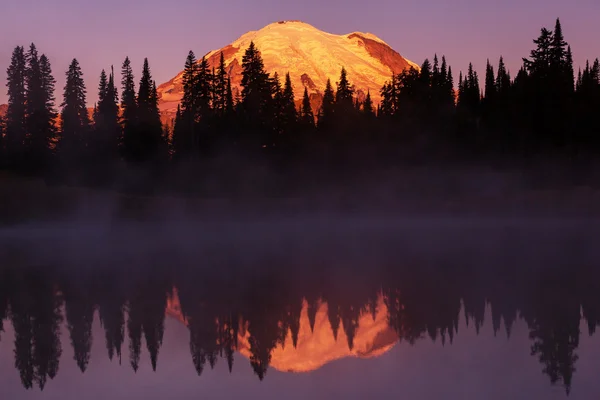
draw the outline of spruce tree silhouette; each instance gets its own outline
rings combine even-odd
[[[304,130],[309,130],[315,127],[315,118],[310,101],[310,97],[309,96],[307,87],[305,85],[302,103],[299,118],[300,122]]]
[[[330,79],[328,79],[326,85],[325,91],[324,92],[321,106],[318,117],[318,126],[320,130],[327,130],[331,128],[333,124],[333,120],[335,111],[335,95],[331,83]]]
[[[119,147],[121,136],[121,129],[119,125],[118,91],[115,85],[113,68],[110,73],[107,79],[104,69],[102,72],[99,87],[99,97],[97,117],[95,121],[95,133],[97,137],[98,147],[96,154],[98,155],[98,162],[105,165],[105,168],[109,168],[108,163],[118,160],[119,156]]]
[[[370,91],[368,91],[364,101],[362,110],[363,114],[368,121],[372,121],[373,120],[375,116],[375,112],[373,107],[373,103],[371,98]]]
[[[223,51],[220,54],[219,65],[217,71],[215,75],[214,90],[215,95],[214,104],[214,108],[217,115],[221,117],[225,114],[226,110],[227,96],[227,85],[229,76],[226,68]]]
[[[26,55],[27,62],[26,81],[26,137],[25,146],[27,154],[25,162],[28,168],[32,168],[37,171],[43,165],[33,165],[43,160],[46,155],[45,150],[48,145],[47,138],[47,126],[42,115],[45,111],[45,102],[46,98],[42,84],[42,74],[39,56],[35,45],[32,43]]]
[[[251,42],[242,59],[241,102],[241,106],[244,116],[243,120],[246,125],[246,134],[242,141],[250,153],[255,151],[260,148],[272,148],[273,144],[273,127],[272,121],[274,113],[273,95],[273,83],[265,69],[263,60],[258,50],[253,42]]]
[[[67,325],[69,332],[71,342],[74,352],[74,359],[78,367],[82,373],[86,371],[90,360],[90,354],[93,340],[92,331],[92,326],[95,307],[90,295],[89,288],[74,284],[65,287],[64,292],[65,309]]]
[[[86,146],[89,140],[90,126],[90,120],[87,109],[86,102],[86,90],[83,78],[83,74],[78,61],[73,59],[66,74],[66,82],[64,90],[64,99],[61,105],[61,125],[60,140],[58,144],[58,150],[64,163],[67,165],[71,163],[79,164],[85,160],[86,152]]]
[[[121,72],[121,116],[120,120],[122,132],[121,136],[122,140],[121,145],[122,153],[125,160],[132,161],[136,161],[136,148],[138,148],[138,110],[137,99],[135,91],[135,85],[133,72],[130,59],[126,57],[122,65]]]
[[[26,116],[27,108],[26,100],[27,96],[26,85],[27,69],[25,52],[23,46],[16,46],[11,57],[11,62],[7,70],[8,106],[6,116],[6,135],[5,142],[7,165],[15,170],[23,167],[23,159],[25,155],[25,145],[27,129],[27,120]]]
[[[197,83],[198,70],[197,61],[193,52],[191,50],[187,57],[182,78],[183,95],[177,115],[173,135],[173,148],[176,159],[189,159],[194,153],[195,128],[198,99],[197,90]]]
[[[138,123],[135,135],[135,140],[132,140],[132,145],[130,152],[131,161],[142,163],[151,163],[155,164],[159,159],[162,148],[162,125],[160,119],[156,89],[150,70],[147,57],[144,61],[142,75],[140,81],[137,99],[137,113]]]

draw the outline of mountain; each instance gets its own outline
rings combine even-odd
[[[259,30],[246,33],[232,43],[220,49],[212,51],[205,55],[211,67],[217,67],[222,51],[231,80],[234,95],[240,92],[242,56],[252,40],[262,55],[267,72],[271,74],[277,72],[282,79],[289,71],[292,81],[297,102],[301,100],[305,86],[309,89],[315,113],[328,78],[330,78],[334,87],[339,77],[342,66],[346,68],[350,82],[354,85],[359,98],[364,97],[369,90],[374,102],[378,103],[380,99],[380,89],[391,76],[411,67],[419,68],[418,65],[406,59],[375,35],[368,33],[354,32],[343,36],[324,32],[306,23],[299,21],[280,21],[269,25]],[[174,115],[183,93],[182,82],[182,71],[172,79],[158,87],[160,109],[163,114]]]
[[[344,327],[341,323],[336,340],[334,336],[328,316],[327,302],[320,302],[315,316],[313,329],[311,330],[308,313],[308,303],[304,299],[301,311],[297,347],[292,346],[291,331],[289,331],[284,345],[278,344],[271,352],[270,366],[281,372],[307,372],[319,369],[326,364],[336,360],[348,357],[368,358],[381,356],[389,351],[399,340],[397,333],[388,325],[388,310],[381,294],[377,303],[377,311],[374,317],[371,312],[361,312],[353,342],[354,346],[350,350]],[[187,326],[187,321],[182,311],[177,292],[175,289],[173,295],[168,299],[166,313]],[[238,336],[238,352],[247,358],[251,357],[249,338],[251,333],[241,324]]]

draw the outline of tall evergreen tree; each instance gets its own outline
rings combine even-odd
[[[243,114],[246,119],[247,134],[243,141],[256,148],[270,148],[274,142],[273,134],[274,130],[273,124],[274,104],[272,95],[273,87],[272,81],[265,69],[263,60],[258,50],[253,42],[251,42],[242,59],[242,81],[241,106]]]
[[[44,111],[44,94],[42,88],[41,72],[38,52],[33,42],[26,54],[27,65],[26,74],[26,141],[25,145],[30,156],[32,156],[32,144],[35,138],[39,142],[38,138],[44,136],[44,125],[40,114]],[[28,164],[36,158],[32,157],[28,162]],[[40,153],[38,156],[42,156]]]
[[[337,88],[335,96],[335,104],[336,112],[339,112],[341,114],[347,114],[351,113],[353,106],[353,101],[354,91],[349,82],[347,77],[347,73],[346,68],[342,67],[339,80],[337,84]]]
[[[251,115],[259,115],[264,112],[268,113],[267,109],[270,108],[272,88],[269,76],[265,70],[263,60],[253,41],[251,42],[242,59],[242,79],[241,84],[242,88],[241,99],[245,110]]]
[[[104,69],[100,75],[100,83],[98,89],[98,106],[94,117],[95,127],[95,138],[96,148],[94,152],[95,156],[100,159],[96,162],[102,161],[109,162],[117,159],[119,146],[120,135],[118,95],[115,85],[115,81],[114,72],[111,67],[111,72],[108,78]],[[103,164],[102,168],[107,168]]]
[[[227,92],[227,81],[228,75],[225,64],[223,51],[220,55],[219,65],[215,75],[214,89],[215,95],[215,101],[214,108],[216,113],[221,116],[225,113],[227,98],[226,100]]]
[[[51,147],[57,136],[57,120],[58,114],[56,110],[55,99],[55,79],[53,76],[50,63],[46,55],[42,54],[39,60],[41,81],[42,109],[38,114],[40,121],[38,125],[39,129],[40,135],[32,138],[32,152],[37,161],[38,167],[42,168],[48,165],[51,154]]]
[[[296,109],[294,101],[294,93],[290,75],[289,73],[286,73],[285,81],[281,96],[282,124],[284,131],[291,132],[294,128],[298,118]]]
[[[235,107],[232,91],[230,78],[228,76],[227,81],[226,91],[225,106],[225,111],[227,115],[231,115],[234,111],[234,105]]]
[[[160,120],[160,114],[158,110],[157,97],[155,85],[151,75],[148,59],[146,58],[143,65],[142,75],[140,81],[137,99],[137,111],[138,123],[136,133],[135,147],[129,151],[132,161],[143,162],[156,161],[161,145],[162,127]]]
[[[497,88],[496,85],[496,78],[494,74],[494,70],[488,59],[486,65],[485,88],[484,97],[489,107],[493,107],[494,102],[496,95]]]
[[[197,61],[193,51],[190,50],[186,59],[184,70],[182,78],[183,92],[179,114],[174,127],[173,138],[173,144],[174,156],[179,159],[188,157],[193,154],[192,150],[194,147],[193,143],[196,121],[195,119],[197,107],[197,82],[198,70]]]
[[[68,159],[80,159],[85,156],[84,151],[87,143],[90,125],[89,117],[86,105],[86,90],[83,78],[83,74],[78,61],[73,59],[66,74],[66,82],[64,90],[64,99],[61,105],[61,136],[59,146],[59,151]]]
[[[313,112],[307,87],[305,85],[304,91],[300,114],[299,118],[302,125],[305,129],[309,129],[314,127],[315,125],[314,113]]]
[[[133,150],[137,145],[138,111],[134,77],[130,59],[126,56],[121,69],[121,84],[122,88],[121,99],[121,111],[122,141],[122,148],[125,159],[131,159],[133,156]]]
[[[511,80],[509,75],[506,69],[503,57],[500,57],[497,74],[496,81],[495,80],[496,91],[501,98],[507,97],[511,84]]]
[[[364,115],[367,119],[372,119],[375,115],[375,114],[371,97],[370,92],[371,91],[368,91],[364,102],[363,103],[363,107],[362,111]]]
[[[197,104],[197,109],[195,119],[200,122],[204,118],[208,118],[212,113],[212,75],[209,69],[208,61],[203,57],[198,66],[198,70],[196,82]]]
[[[26,112],[27,110],[26,95],[27,63],[24,48],[18,45],[13,51],[10,65],[7,70],[8,103],[8,107],[6,115],[6,138],[5,145],[8,164],[13,167],[18,167],[25,152],[25,145],[27,126]]]
[[[318,120],[318,124],[320,128],[329,128],[335,112],[335,97],[331,82],[329,78],[327,81],[325,90],[323,96],[321,108],[319,114]]]

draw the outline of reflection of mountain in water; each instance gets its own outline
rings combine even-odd
[[[309,305],[307,301],[303,300],[297,331],[288,330],[284,342],[278,343],[271,353],[270,366],[280,371],[295,372],[308,372],[319,368],[329,362],[349,356],[364,358],[380,356],[390,350],[398,340],[398,335],[388,324],[387,306],[379,295],[374,310],[369,306],[363,308],[356,322],[356,329],[352,341],[352,349],[348,343],[349,338],[343,326],[338,330],[337,338],[334,336],[331,323],[329,319],[327,303],[319,301],[310,308],[316,309],[313,316],[309,317]],[[247,358],[252,358],[250,339],[250,333],[243,326],[238,333],[238,351]],[[186,318],[182,315],[178,296],[176,290],[167,303],[167,314],[187,324]]]
[[[581,317],[587,322],[589,335],[593,335],[600,321],[600,271],[594,268],[595,254],[576,240],[561,240],[562,247],[546,240],[546,245],[530,252],[531,241],[510,252],[497,241],[471,249],[454,247],[443,255],[430,251],[432,244],[423,247],[423,254],[394,247],[390,252],[372,252],[373,260],[358,251],[343,259],[312,252],[310,262],[290,256],[284,251],[238,258],[225,251],[201,254],[191,267],[149,258],[142,261],[123,257],[110,266],[85,264],[62,266],[37,262],[32,267],[25,261],[30,248],[21,253],[13,251],[10,265],[0,266],[0,322],[11,322],[15,332],[14,348],[15,366],[25,388],[43,388],[58,374],[63,346],[69,344],[74,350],[74,363],[84,372],[93,361],[90,357],[93,340],[103,340],[108,356],[138,370],[142,354],[147,352],[153,370],[160,362],[166,312],[187,324],[191,365],[199,375],[219,362],[227,363],[230,370],[249,364],[259,379],[264,379],[270,367],[283,371],[312,371],[332,361],[352,357],[373,357],[385,353],[393,346],[418,345],[425,337],[449,345],[459,333],[459,320],[462,314],[478,333],[483,324],[490,324],[495,334],[512,337],[512,327],[519,318],[528,325],[531,352],[552,384],[561,384],[569,392],[576,369]],[[91,337],[93,315],[100,316],[104,338]],[[491,318],[484,320],[486,307],[491,308]],[[64,323],[68,337],[59,337]],[[344,268],[326,267],[334,264],[348,266]]]

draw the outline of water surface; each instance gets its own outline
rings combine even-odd
[[[500,399],[586,399],[599,397],[600,342],[595,332],[600,320],[600,252],[594,242],[599,230],[594,221],[566,219],[515,220],[319,218],[196,224],[191,223],[86,225],[79,223],[19,226],[0,231],[0,314],[3,330],[0,334],[0,399],[133,399],[321,398]]]

